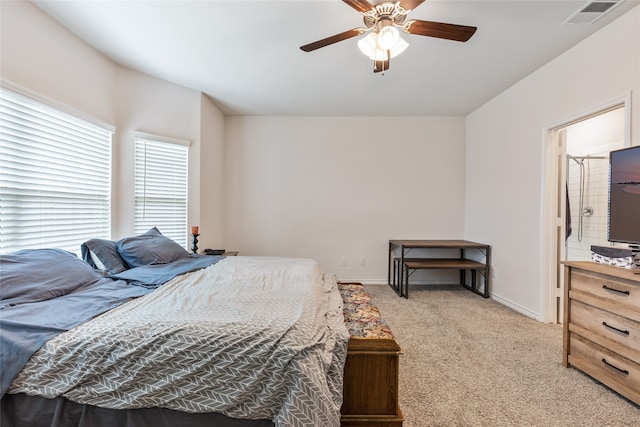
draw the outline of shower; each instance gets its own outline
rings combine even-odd
[[[593,207],[589,206],[585,207],[584,204],[585,182],[585,167],[584,163],[585,159],[603,159],[606,157],[577,157],[568,155],[567,158],[572,160],[577,163],[580,169],[579,180],[579,186],[578,229],[578,241],[581,242],[583,237],[583,217],[589,217],[593,215]]]
[[[575,245],[582,246],[582,251],[587,251],[593,241],[583,243],[585,236],[585,221],[589,227],[597,226],[597,223],[606,222],[606,185],[608,178],[608,163],[599,161],[608,159],[608,156],[579,156],[567,155],[567,169],[568,173],[567,184],[567,201],[569,206],[570,199],[573,199],[573,205],[578,207],[569,210],[574,212],[575,221],[572,228],[575,238],[573,248],[578,249]],[[571,160],[579,167],[577,171],[570,171]],[[592,164],[591,160],[598,160]],[[591,218],[593,220],[585,220]]]

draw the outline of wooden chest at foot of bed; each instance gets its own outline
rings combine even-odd
[[[344,388],[341,425],[347,427],[402,427],[403,417],[398,404],[398,388],[400,347],[396,342],[391,331],[361,284],[341,283],[339,287],[344,301],[345,322],[351,336],[349,343],[344,373]]]

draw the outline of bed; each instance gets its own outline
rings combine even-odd
[[[338,284],[334,276],[323,273],[315,261],[307,259],[268,257],[215,257],[190,255],[154,230],[120,242],[107,242],[108,248],[88,242],[83,245],[83,261],[69,253],[54,249],[26,251],[2,257],[2,386],[2,426],[108,425],[309,426],[365,425],[382,427],[402,425],[402,416],[397,406],[397,370],[399,349],[389,329],[371,304],[363,312],[365,294],[360,284]]]

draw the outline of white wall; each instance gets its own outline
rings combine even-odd
[[[545,141],[543,130],[550,126],[612,102],[631,93],[633,145],[640,144],[640,117],[638,113],[640,86],[640,6],[636,8],[510,88],[468,116],[466,150],[467,157],[465,238],[492,243],[495,274],[491,291],[495,297],[532,316],[543,319],[545,280],[545,242],[552,237],[546,235],[544,212]]]
[[[221,174],[223,118],[215,106],[208,100],[203,101],[199,92],[144,75],[116,65],[65,29],[29,2],[1,2],[0,76],[3,80],[22,87],[69,109],[115,126],[116,130],[113,141],[113,204],[112,237],[116,239],[133,233],[133,131],[139,131],[192,140],[189,155],[189,224],[195,225],[201,220],[206,224],[203,231],[211,229],[220,234],[222,211],[221,205],[201,204],[202,199],[219,201],[221,197],[220,181],[214,182]],[[203,172],[201,166],[205,158],[208,166],[217,161],[218,173],[213,175],[208,171]],[[207,244],[211,236],[202,236],[201,247]]]
[[[0,76],[4,79],[84,113],[96,119],[115,125],[116,117],[113,95],[117,76],[117,66],[62,27],[29,2],[9,2],[3,1],[0,6]]]
[[[135,156],[134,131],[140,131],[190,141],[189,156],[189,225],[197,214],[196,210],[199,206],[200,159],[200,93],[123,68],[119,68],[116,90],[117,128],[114,143],[118,153],[114,156],[114,164],[119,166],[119,170],[114,174],[114,185],[117,190],[114,194],[117,205],[114,210],[116,227],[112,230],[116,238],[134,234],[133,216],[134,212],[134,164]]]
[[[200,164],[200,183],[199,192],[200,214],[198,218],[193,218],[192,224],[199,225],[201,234],[199,247],[203,249],[208,248],[224,248],[224,224],[223,209],[224,201],[223,197],[224,191],[224,117],[208,97],[202,94],[201,100],[200,133],[201,137]]]
[[[459,238],[463,237],[464,205],[464,117],[387,118],[359,117],[227,117],[226,122],[225,173],[225,242],[228,249],[239,250],[246,255],[277,255],[310,257],[318,260],[323,267],[343,280],[386,283],[388,240],[400,238]],[[347,267],[341,266],[341,257],[347,257]],[[359,265],[364,256],[365,266]]]

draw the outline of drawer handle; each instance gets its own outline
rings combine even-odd
[[[602,358],[602,362],[606,365],[626,375],[630,374],[628,370],[624,370],[610,363],[604,358]]]
[[[624,291],[609,287],[608,286],[603,284],[603,289],[614,292],[627,295],[630,295],[630,291],[626,290]]]
[[[626,335],[628,336],[629,335],[629,331],[627,330],[625,330],[619,329],[606,323],[604,320],[602,323],[602,325],[608,328],[616,331]]]

